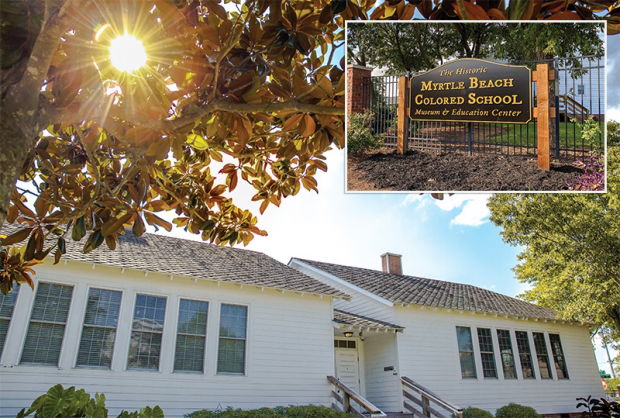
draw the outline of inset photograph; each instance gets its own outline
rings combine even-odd
[[[483,191],[510,192],[602,192],[606,191],[605,174],[605,21],[543,23],[537,22],[504,23],[490,22],[371,22],[348,22],[346,31],[347,53],[347,77],[346,100],[347,115],[346,192],[402,191],[421,192]]]

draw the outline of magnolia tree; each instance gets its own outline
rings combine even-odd
[[[232,198],[239,181],[248,183],[255,191],[253,200],[260,202],[260,212],[303,189],[317,190],[316,170],[325,170],[324,153],[333,146],[343,147],[344,84],[343,63],[334,59],[343,44],[345,19],[410,19],[417,9],[424,18],[503,19],[557,18],[582,19],[606,15],[610,32],[618,32],[620,8],[612,1],[472,1],[276,0],[203,0],[4,0],[0,6],[2,16],[0,70],[0,225],[13,224],[3,238],[0,253],[0,287],[6,294],[15,282],[30,282],[30,266],[50,255],[61,259],[67,239],[84,240],[84,251],[91,251],[104,243],[113,251],[119,235],[129,226],[137,236],[143,234],[147,224],[170,230],[175,224],[207,240],[225,244],[248,243],[255,234],[264,235],[252,213],[236,206]],[[171,224],[157,213],[164,211],[175,212]]]

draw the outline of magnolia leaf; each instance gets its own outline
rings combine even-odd
[[[24,240],[29,236],[33,229],[34,228],[26,228],[18,231],[2,239],[2,245],[11,245],[17,243],[18,243]]]
[[[199,150],[205,150],[209,148],[207,141],[201,136],[197,134],[193,133],[192,133],[187,136],[186,143],[188,144],[193,148]]]

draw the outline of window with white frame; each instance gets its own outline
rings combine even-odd
[[[176,343],[174,367],[174,371],[196,371],[200,372],[204,371],[204,363],[207,321],[209,302],[185,299],[180,299],[179,312]]]
[[[21,358],[22,363],[57,365],[59,360],[65,329],[73,292],[73,286],[52,283],[40,282],[38,286],[34,300],[30,321]]]
[[[161,351],[162,338],[166,305],[166,298],[148,295],[138,294],[136,298],[129,351],[128,360],[128,369],[137,369],[158,370]]]
[[[217,372],[220,373],[245,374],[245,357],[246,345],[247,323],[247,306],[226,304],[222,304],[220,312],[220,327],[218,353]]]
[[[534,331],[533,336],[534,342],[538,364],[542,380],[543,379],[551,379],[551,367],[550,365],[547,347],[545,340],[544,334],[535,332]]]
[[[513,351],[511,339],[510,332],[509,330],[497,329],[497,335],[499,347],[499,351],[502,362],[503,374],[505,379],[515,379],[517,378]]]
[[[110,368],[116,334],[118,318],[120,308],[122,292],[95,288],[91,288],[89,291],[81,338],[78,353],[76,365],[81,366],[103,367]]]
[[[459,354],[462,376],[464,378],[477,378],[471,331],[470,327],[463,327],[457,326],[456,329]]]
[[[6,337],[12,316],[18,293],[19,289],[19,285],[14,282],[12,290],[6,295],[0,292],[0,356],[2,353]]]
[[[483,372],[483,376],[486,378],[497,378],[497,372],[495,360],[493,344],[491,330],[488,328],[477,328],[479,346]]]
[[[561,343],[559,334],[549,334],[551,346],[557,377],[559,379],[569,379],[566,362]]]
[[[533,362],[532,358],[530,345],[528,337],[527,332],[523,331],[516,331],[515,334],[519,356],[523,377],[525,379],[536,379],[535,372],[533,366]]]

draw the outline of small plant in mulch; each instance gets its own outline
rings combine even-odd
[[[594,191],[604,190],[605,175],[604,170],[604,157],[596,153],[590,153],[587,157],[582,160],[577,161],[576,164],[579,168],[583,170],[583,174],[569,184],[569,190]]]
[[[354,113],[349,116],[349,122],[347,130],[347,148],[349,153],[354,154],[361,154],[380,147],[383,145],[383,141],[379,135],[374,134],[371,127],[374,119],[374,113],[370,112],[363,113]]]

